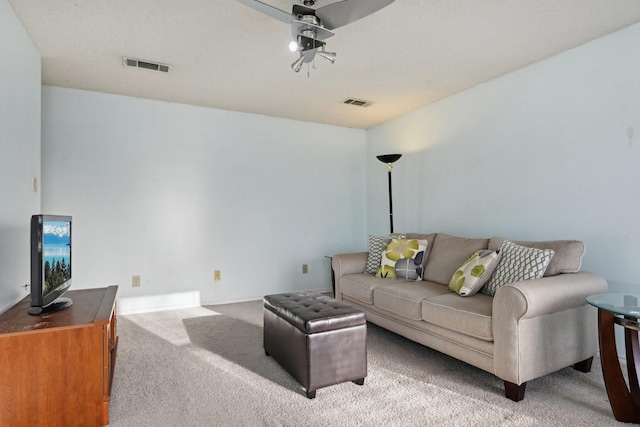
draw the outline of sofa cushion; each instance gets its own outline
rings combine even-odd
[[[449,290],[457,293],[461,296],[471,296],[478,292],[489,279],[500,261],[501,257],[500,252],[484,249],[475,252],[454,274],[451,279],[448,286]]]
[[[549,249],[553,250],[555,254],[551,260],[543,276],[553,276],[563,273],[574,273],[579,271],[581,266],[582,258],[585,252],[585,243],[575,240],[556,240],[554,241],[542,241],[538,242],[526,241],[513,241],[514,243],[522,246],[540,249]],[[490,238],[489,245],[489,249],[495,250],[499,248],[502,243],[506,239],[499,237]]]
[[[427,234],[413,233],[406,233],[406,239],[427,240],[427,245],[423,261],[423,270],[426,265],[436,237],[436,233]]]
[[[340,292],[364,303],[370,304],[374,304],[373,295],[373,290],[378,286],[389,283],[389,280],[376,277],[366,273],[361,273],[357,274],[351,274],[340,277]]]
[[[388,243],[394,238],[405,238],[405,234],[401,233],[395,233],[390,235],[380,236],[369,235],[369,249],[365,272],[371,274],[375,274],[380,266],[382,253]]]
[[[397,278],[395,267],[398,261],[404,259],[413,259],[417,265],[417,276],[414,280],[422,280],[422,262],[428,242],[426,240],[406,239],[393,239],[387,246],[383,252],[381,258],[381,264],[376,273],[376,277],[393,278]]]
[[[400,280],[396,281],[388,281],[384,284],[376,287],[373,291],[373,297],[375,306],[409,319],[418,320],[422,320],[422,300],[429,297],[450,293],[447,288],[439,284],[425,281],[411,282]]]
[[[541,278],[554,255],[553,251],[549,249],[539,249],[521,246],[509,241],[505,240],[500,247],[500,251],[502,258],[490,279],[481,290],[482,294],[495,295],[499,288],[508,284],[520,281]]]
[[[487,249],[488,239],[469,239],[452,236],[442,233],[438,233],[435,238],[423,275],[423,279],[445,285],[447,285],[455,272],[462,264],[466,260],[475,252],[481,249]]]
[[[444,295],[434,296],[425,298],[422,302],[422,319],[427,322],[435,324],[444,328],[487,341],[493,341],[492,324],[492,309],[493,297],[481,294],[477,294],[469,298],[461,298],[456,294],[450,292]]]

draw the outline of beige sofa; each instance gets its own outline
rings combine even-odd
[[[580,241],[514,242],[520,245],[542,249],[553,249],[555,253],[543,278],[517,282],[501,287],[493,297],[480,293],[464,298],[448,289],[448,283],[454,273],[467,258],[479,249],[498,249],[504,238],[468,239],[442,234],[422,234],[408,233],[406,238],[427,240],[422,281],[382,278],[364,272],[368,252],[335,255],[332,259],[332,267],[335,277],[335,297],[361,308],[365,312],[368,321],[491,373],[504,380],[506,397],[517,402],[524,397],[526,382],[572,365],[580,371],[588,372],[598,347],[597,316],[595,308],[584,302],[587,295],[607,292],[607,282],[595,273],[579,272],[584,246]]]

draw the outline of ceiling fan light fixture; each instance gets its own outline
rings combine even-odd
[[[335,62],[336,58],[336,53],[332,52],[327,52],[323,50],[319,51],[318,50],[317,54],[327,60],[331,63],[333,64]]]
[[[292,70],[296,72],[296,73],[299,72],[304,62],[306,56],[302,55],[291,65]]]
[[[289,44],[288,47],[291,52],[295,52],[299,50],[300,50],[300,46],[297,41],[292,40]]]

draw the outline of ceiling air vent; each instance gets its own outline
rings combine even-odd
[[[343,104],[356,106],[359,107],[367,107],[373,104],[373,102],[352,98],[348,98],[342,102]]]
[[[167,73],[171,70],[172,66],[170,65],[158,63],[157,62],[145,61],[137,59],[123,57],[123,65],[128,67],[139,68],[166,73]]]

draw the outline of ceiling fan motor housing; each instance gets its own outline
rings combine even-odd
[[[320,48],[326,44],[312,37],[314,36],[309,37],[303,34],[298,36],[298,43],[301,48],[303,52],[312,50]]]

